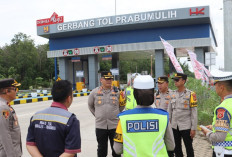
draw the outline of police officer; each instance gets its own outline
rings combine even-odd
[[[125,91],[126,99],[126,104],[125,109],[127,110],[135,108],[137,105],[137,103],[134,97],[133,92],[134,91],[133,86],[133,84],[135,77],[139,74],[135,73],[133,75],[132,73],[130,84],[131,85],[127,87]]]
[[[66,80],[61,80],[55,82],[52,88],[52,93],[53,101],[50,107],[43,110],[37,112],[36,114],[32,116],[28,130],[27,139],[27,143],[26,144],[28,152],[34,157],[56,157],[60,156],[64,157],[68,156],[73,157],[78,155],[75,154],[81,152],[81,147],[80,126],[79,121],[74,114],[73,114],[67,110],[71,106],[73,99],[72,84]]]
[[[172,78],[174,81],[177,88],[177,90],[173,91],[173,93],[169,112],[170,118],[171,123],[175,140],[175,155],[178,157],[183,157],[181,142],[182,137],[183,139],[188,157],[193,157],[194,153],[192,143],[196,133],[197,125],[197,105],[196,94],[185,87],[185,84],[187,79],[187,75],[182,73],[176,73],[174,77]]]
[[[203,132],[206,136],[212,143],[214,149],[213,156],[214,157],[218,156],[225,157],[232,157],[232,122],[231,118],[232,114],[232,75],[228,76],[227,74],[225,77],[214,77],[215,83],[214,81],[216,93],[220,96],[222,101],[220,105],[215,108],[214,113],[213,121],[212,125],[206,126],[209,129],[202,129]]]
[[[136,77],[134,81],[134,96],[136,100],[138,105],[135,109],[129,110],[123,112],[118,115],[120,120],[118,123],[114,140],[114,149],[117,154],[123,154],[124,157],[132,157],[136,156],[141,157],[155,157],[153,156],[162,157],[168,157],[168,151],[173,151],[175,146],[173,135],[169,121],[168,112],[161,109],[152,108],[151,106],[154,101],[154,81],[150,75],[142,75]]]
[[[170,105],[171,98],[171,94],[172,90],[168,88],[169,83],[168,78],[167,76],[160,76],[162,77],[158,77],[157,84],[158,82],[158,89],[159,89],[155,96],[155,104],[156,108],[160,108],[166,110],[167,112]]]
[[[22,84],[18,83],[13,79],[2,79],[4,80],[0,80],[0,115],[1,113],[0,120],[0,157],[18,157],[22,156],[22,152],[21,135],[20,129],[17,117],[15,111],[9,104],[12,100],[16,99],[16,94],[18,90],[18,88],[16,88]]]
[[[88,103],[89,109],[94,116],[95,116],[96,122],[95,127],[96,125],[96,135],[98,144],[98,148],[97,151],[98,157],[105,157],[107,156],[108,144],[108,140],[109,138],[110,142],[112,150],[112,156],[115,157],[119,157],[120,155],[115,154],[115,153],[113,149],[113,140],[118,120],[117,115],[124,109],[125,105],[125,103],[120,103],[119,100],[119,96],[120,94],[117,88],[113,88],[112,85],[113,76],[111,72],[107,71],[103,71],[102,73],[101,71],[101,78],[100,80],[102,85],[92,90],[90,94],[88,99]]]

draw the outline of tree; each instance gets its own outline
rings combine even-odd
[[[47,80],[48,81],[52,79],[53,79],[54,75],[54,71],[55,67],[54,62],[54,58],[47,58],[47,52],[49,49],[49,44],[45,44],[43,45],[39,45],[36,47],[38,56],[37,61],[38,62],[37,67],[37,73],[38,71],[37,75],[38,77],[42,77],[44,80],[45,81]]]
[[[35,86],[36,82],[35,79],[38,77],[42,77],[44,81],[43,82],[45,86],[49,86],[49,81],[53,78],[54,74],[54,63],[53,59],[49,58],[47,58],[47,51],[49,50],[49,46],[48,44],[40,45],[36,47],[35,48],[34,42],[30,37],[25,34],[21,33],[17,33],[11,41],[11,45],[6,45],[0,49],[0,78],[4,78],[11,77],[15,79],[22,84],[21,89],[28,89],[30,85],[31,86]]]
[[[17,33],[11,41],[11,45],[9,47],[9,56],[11,60],[11,66],[15,68],[20,77],[19,80],[22,84],[22,88],[28,88],[31,82],[35,79],[36,73],[35,67],[36,67],[37,62],[36,58],[38,57],[38,53],[37,55],[36,50],[34,43],[34,42],[30,37],[25,34],[21,33]]]

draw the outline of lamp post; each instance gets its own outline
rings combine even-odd
[[[151,56],[151,74],[150,74],[152,78],[152,54]]]

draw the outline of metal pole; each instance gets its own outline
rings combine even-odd
[[[209,70],[211,70],[211,58],[212,60],[211,55],[211,51],[210,53],[210,61]]]
[[[116,15],[116,0],[115,1],[115,17]]]
[[[56,81],[58,77],[57,70],[57,58],[54,58],[55,70],[55,79]]]
[[[152,76],[152,54],[151,56],[151,78]]]

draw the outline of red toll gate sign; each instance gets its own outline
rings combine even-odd
[[[38,26],[49,25],[53,24],[62,23],[64,22],[64,17],[62,16],[57,16],[59,15],[54,12],[50,18],[45,19],[41,19],[36,21],[37,25]]]

